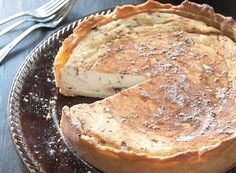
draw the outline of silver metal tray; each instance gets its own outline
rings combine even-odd
[[[33,173],[40,172],[55,173],[53,172],[62,173],[79,172],[83,173],[92,172],[100,172],[84,161],[70,148],[66,145],[62,138],[58,128],[63,105],[72,105],[76,103],[90,103],[95,101],[96,99],[92,98],[80,97],[71,98],[65,97],[59,94],[55,86],[53,72],[52,74],[53,61],[64,39],[68,37],[79,23],[88,17],[84,17],[84,18],[67,25],[56,31],[50,36],[40,43],[28,56],[19,70],[16,76],[10,92],[8,108],[9,127],[13,142],[18,153],[30,172]],[[93,15],[104,14],[109,14],[112,10],[107,10],[93,14]]]

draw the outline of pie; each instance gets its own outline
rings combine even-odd
[[[68,144],[74,148],[82,158],[100,170],[107,173],[222,173],[236,166],[236,48],[236,24],[232,18],[223,16],[214,12],[213,8],[205,4],[201,5],[187,1],[178,6],[163,4],[150,0],[143,4],[118,7],[110,14],[106,15],[91,16],[76,27],[73,33],[65,40],[56,57],[54,64],[54,72],[57,86],[62,94],[68,96],[84,96],[105,98],[90,104],[79,104],[71,107],[63,106],[60,128],[63,136]]]

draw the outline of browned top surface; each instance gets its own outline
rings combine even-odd
[[[90,105],[81,105],[71,108],[74,121],[80,120],[84,125],[85,135],[95,136],[97,142],[120,149],[122,149],[123,145],[127,145],[127,149],[133,150],[139,152],[146,152],[165,156],[169,154],[174,154],[179,151],[196,150],[205,146],[213,145],[235,134],[236,120],[235,111],[235,89],[232,83],[234,76],[227,63],[233,60],[235,53],[235,44],[229,38],[219,35],[202,35],[194,33],[190,34],[181,32],[165,33],[155,33],[151,32],[139,34],[139,40],[129,41],[121,41],[124,45],[122,51],[118,51],[114,48],[114,58],[111,56],[107,56],[107,61],[100,61],[91,68],[98,70],[107,70],[106,72],[116,71],[123,72],[127,69],[127,65],[131,70],[138,69],[140,73],[150,73],[153,78],[107,99]],[[132,63],[133,58],[137,63]],[[152,54],[148,55],[151,49]],[[122,64],[117,66],[114,64]]]
[[[143,153],[147,152],[152,155],[157,155],[166,156],[170,154],[174,154],[188,150],[198,150],[203,147],[213,145],[235,134],[236,119],[234,111],[235,107],[235,103],[234,99],[235,95],[225,88],[220,88],[216,89],[211,87],[208,88],[204,85],[195,85],[192,79],[174,75],[171,77],[159,76],[104,100],[90,105],[78,105],[71,108],[72,122],[76,123],[79,120],[82,124],[83,129],[82,134],[94,138],[97,143],[102,145],[109,146],[119,149],[123,149],[124,145],[126,146],[125,150],[130,150]]]
[[[229,17],[225,17],[221,15],[214,12],[213,8],[207,5],[199,5],[188,1],[184,1],[180,6],[174,6],[170,4],[162,4],[155,1],[150,0],[145,3],[136,6],[128,5],[121,7],[117,7],[114,12],[108,15],[93,16],[88,19],[84,21],[74,30],[73,34],[68,37],[64,42],[57,55],[55,59],[54,66],[54,72],[57,86],[60,87],[61,70],[71,58],[71,56],[75,50],[74,50],[78,45],[82,44],[85,39],[89,37],[89,35],[99,28],[99,30],[108,23],[111,23],[137,15],[148,14],[156,12],[160,12],[164,13],[180,15],[181,16],[175,16],[171,19],[166,21],[165,18],[159,21],[167,22],[176,21],[175,23],[178,29],[178,26],[182,27],[182,22],[185,23],[184,19],[178,17],[183,16],[193,19],[196,19],[207,23],[207,26],[213,26],[232,39],[235,40],[235,35],[236,25],[233,19]],[[147,25],[160,20],[153,20],[149,18],[147,21],[141,18],[138,22],[141,25]],[[195,24],[194,20],[191,25],[184,25],[192,28],[190,32],[198,31],[199,27],[193,27]],[[92,44],[90,45],[94,45],[101,38],[95,36],[95,37],[89,39]],[[211,28],[211,32],[215,32],[217,30],[209,27],[205,27],[206,30],[202,32],[209,32],[209,28]],[[108,35],[109,31],[101,34],[104,35]],[[88,45],[85,47],[94,48],[94,46],[90,47]],[[181,23],[177,22],[181,20]],[[95,49],[99,49],[96,46]],[[157,14],[157,19],[159,16]],[[80,55],[80,59],[82,59]],[[81,50],[78,51],[81,52]]]

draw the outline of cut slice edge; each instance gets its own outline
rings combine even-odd
[[[103,98],[110,96],[122,90],[133,86],[139,83],[148,79],[148,77],[144,75],[118,74],[120,73],[106,73],[97,71],[93,71],[81,69],[79,69],[75,66],[70,66],[67,68],[61,70],[66,70],[62,73],[61,80],[63,82],[63,86],[64,87],[60,88],[60,92],[64,95],[69,96],[78,96],[76,95]]]

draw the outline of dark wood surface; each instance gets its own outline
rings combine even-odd
[[[24,173],[28,172],[26,168],[18,156],[10,137],[8,126],[7,117],[7,105],[9,92],[16,73],[18,69],[24,60],[30,52],[39,42],[54,30],[39,30],[32,33],[20,44],[11,52],[4,63],[5,64],[0,65],[0,173]],[[146,1],[144,0],[78,0],[75,6],[61,25],[71,22],[83,16],[99,10],[110,8],[119,5],[133,3],[137,4]],[[49,0],[20,0],[16,1],[10,0],[0,0],[0,20],[8,16],[24,10],[35,8],[43,4]],[[227,1],[210,1],[217,11],[222,13],[236,17],[236,13],[235,9],[236,5],[236,0],[229,0]],[[0,48],[19,35],[23,31],[33,23],[26,23],[19,28],[15,30],[4,36],[0,37]],[[175,3],[178,3],[182,0],[171,0]],[[0,30],[6,27],[5,26],[0,26]],[[199,0],[196,2],[208,2]]]

